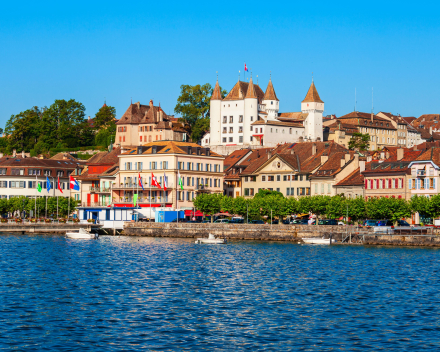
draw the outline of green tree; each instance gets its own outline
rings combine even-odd
[[[324,214],[326,214],[326,209],[331,198],[330,196],[318,195],[311,197],[310,211],[317,216],[317,220],[318,220],[320,216]],[[318,222],[318,221],[317,222],[316,220],[316,225]]]
[[[348,146],[350,150],[365,151],[369,149],[369,146],[370,138],[369,134],[363,134],[358,132],[354,132],[349,142]]]
[[[194,206],[205,214],[211,215],[211,222],[213,222],[213,214],[218,213],[221,209],[221,203],[223,195],[216,193],[210,194],[204,193],[200,193],[194,198],[193,202]]]
[[[102,146],[106,147],[113,143],[115,143],[116,129],[116,124],[112,121],[108,123],[106,127],[101,128],[95,136],[95,145],[98,146]]]
[[[347,207],[348,204],[348,215],[351,219],[353,221],[358,221],[361,219],[365,219],[366,215],[366,202],[364,198],[362,197],[358,197],[354,198],[350,198],[346,199],[346,203],[345,206]]]
[[[23,150],[30,150],[35,145],[40,134],[40,121],[41,111],[36,107],[24,111],[16,115],[12,115],[8,121],[5,129],[8,135],[7,142],[7,149],[11,152],[14,148],[19,152]]]
[[[328,218],[333,219],[337,219],[344,215],[346,211],[346,205],[347,203],[345,198],[339,195],[337,195],[330,198],[326,207],[325,214]]]
[[[233,213],[241,216],[244,218],[246,217],[247,213],[248,200],[243,197],[240,196],[240,197],[233,198]]]
[[[282,193],[281,192],[265,189],[260,189],[254,196],[254,198],[263,198],[269,196],[271,196],[284,197]]]
[[[98,111],[95,116],[94,119],[94,127],[97,129],[101,129],[99,128],[105,127],[112,123],[114,124],[115,122],[116,114],[116,110],[114,107],[104,104]]]
[[[225,196],[221,198],[221,210],[224,212],[233,213],[233,210],[234,198]]]
[[[196,129],[193,141],[197,141],[203,134],[202,129],[206,127],[207,120],[200,122],[196,125],[199,119],[205,119],[210,117],[209,111],[210,105],[210,100],[213,90],[212,86],[208,83],[202,85],[198,84],[193,86],[189,85],[181,85],[181,91],[174,109],[174,112],[181,115],[181,119],[189,125],[191,129],[191,138],[193,138],[192,129]],[[220,88],[223,97],[228,93]]]
[[[204,134],[210,130],[210,119],[209,117],[205,117],[197,120],[191,130],[191,136],[190,136],[192,141],[197,142],[201,140]]]

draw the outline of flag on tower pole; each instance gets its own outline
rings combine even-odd
[[[244,71],[247,72],[249,71],[245,62],[244,67]]]
[[[59,176],[58,178],[58,189],[62,194],[63,192],[61,186]]]
[[[165,192],[167,189],[167,185],[168,187],[167,182],[167,178],[165,174],[165,171],[164,174],[164,180],[163,187]]]
[[[161,188],[160,184],[158,183],[156,178],[152,172],[152,182],[151,182],[153,186],[160,188]]]
[[[139,183],[139,185],[142,189],[143,191],[144,189],[141,176],[140,177],[140,172],[138,175]]]
[[[178,171],[178,183],[181,189],[183,190],[183,183],[182,179],[180,175],[180,171]]]

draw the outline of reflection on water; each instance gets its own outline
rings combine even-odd
[[[102,237],[98,240],[70,240],[60,236],[26,235],[0,235],[0,349],[39,350],[117,351],[122,350],[214,350],[229,351],[252,350],[312,351],[333,350],[341,351],[364,350],[435,350],[440,347],[438,311],[440,307],[438,274],[440,270],[439,251],[430,249],[365,247],[309,246],[284,243],[250,242],[233,242],[225,246],[196,245],[189,239]]]

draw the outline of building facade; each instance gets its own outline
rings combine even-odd
[[[137,195],[137,204],[141,207],[170,207],[176,209],[193,209],[192,201],[198,193],[204,192],[213,193],[223,193],[223,165],[224,157],[194,143],[172,141],[150,142],[119,155],[119,169],[113,189],[113,193],[115,198],[114,205],[121,207],[134,205],[134,195]],[[183,183],[179,184],[179,174]],[[158,187],[154,182],[155,177]]]

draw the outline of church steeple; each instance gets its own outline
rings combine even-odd
[[[211,97],[211,100],[222,100],[222,97],[218,81],[217,79],[213,93]]]
[[[263,100],[270,100],[279,101],[275,93],[275,91],[272,83],[271,78],[270,78],[265,94]]]
[[[257,98],[256,91],[255,93],[255,88],[253,84],[252,76],[251,76],[247,90],[245,98]]]

